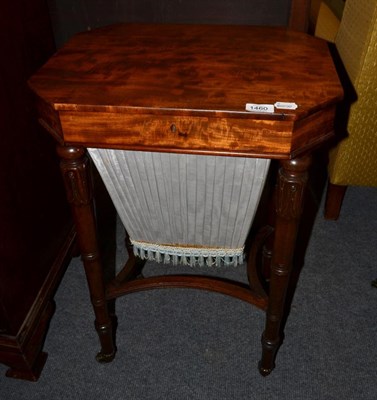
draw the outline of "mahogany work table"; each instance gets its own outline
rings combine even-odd
[[[155,25],[119,24],[76,35],[31,78],[30,85],[36,96],[40,122],[56,139],[68,198],[75,220],[79,244],[88,282],[101,348],[96,359],[101,362],[111,361],[115,354],[111,318],[106,301],[134,291],[165,287],[195,287],[231,295],[253,304],[266,311],[266,324],[262,339],[262,356],[258,369],[265,376],[274,368],[275,354],[281,342],[280,331],[307,175],[312,150],[332,137],[336,104],[342,99],[343,93],[326,42],[302,33],[275,27],[184,25]],[[86,151],[88,147],[194,154],[269,158],[280,160],[280,170],[277,178],[276,213],[268,295],[256,280],[255,263],[255,249],[251,251],[249,261],[250,286],[199,276],[172,276],[131,279],[130,264],[135,264],[135,258],[130,251],[130,259],[121,276],[105,285],[98,247],[89,162]],[[280,108],[278,102],[290,103]]]

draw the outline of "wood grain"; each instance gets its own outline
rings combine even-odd
[[[30,81],[31,86],[41,99],[40,112],[45,125],[50,127],[68,143],[82,143],[86,141],[94,145],[122,147],[148,148],[150,142],[163,150],[167,143],[179,151],[190,148],[194,151],[222,151],[227,149],[249,154],[272,154],[288,156],[292,141],[305,143],[305,136],[295,141],[294,134],[287,135],[290,120],[298,121],[335,103],[342,97],[342,91],[326,43],[302,33],[271,27],[188,25],[152,25],[120,24],[77,35],[42,68]],[[246,102],[275,104],[276,100],[298,103],[297,110],[281,110],[273,114],[252,113],[245,111]],[[195,140],[174,138],[166,133],[166,125],[176,124],[178,119],[179,124],[187,124],[192,139],[194,129],[198,136]],[[332,127],[326,126],[327,132],[318,131],[316,141],[323,135],[327,136]],[[59,125],[59,118],[63,126],[63,132]],[[155,128],[154,135],[148,132]],[[246,136],[250,139],[246,146]],[[271,123],[272,128],[265,127]]]
[[[89,147],[102,147],[149,151],[169,151],[191,153],[205,153],[224,152],[250,156],[261,153],[274,157],[288,153],[293,121],[279,121],[196,117],[160,116],[146,116],[141,114],[131,115],[121,113],[69,112],[61,112],[61,119],[65,140],[69,143],[84,144]]]

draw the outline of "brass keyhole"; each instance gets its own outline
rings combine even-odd
[[[177,128],[175,124],[172,124],[170,128],[171,132],[174,133],[178,133],[178,136],[185,137],[189,136],[187,132],[183,132],[178,129]]]

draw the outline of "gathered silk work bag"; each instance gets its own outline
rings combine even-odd
[[[188,265],[213,266],[242,264],[244,260],[244,246],[261,194],[268,171],[270,160],[266,159],[143,152],[92,148],[88,150],[103,180],[133,246],[134,252],[139,258],[160,262]]]

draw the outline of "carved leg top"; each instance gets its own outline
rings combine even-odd
[[[81,147],[73,147],[57,146],[57,152],[61,161],[61,169],[65,185],[68,202],[73,205],[83,205],[90,204],[92,201],[93,194],[91,177],[89,169],[89,160],[85,148]]]
[[[305,157],[281,161],[281,167],[279,171],[279,177],[277,197],[276,210],[278,216],[285,219],[294,219],[299,218],[302,212],[302,207],[304,191],[308,176],[307,172],[311,162],[311,156],[307,155]]]

